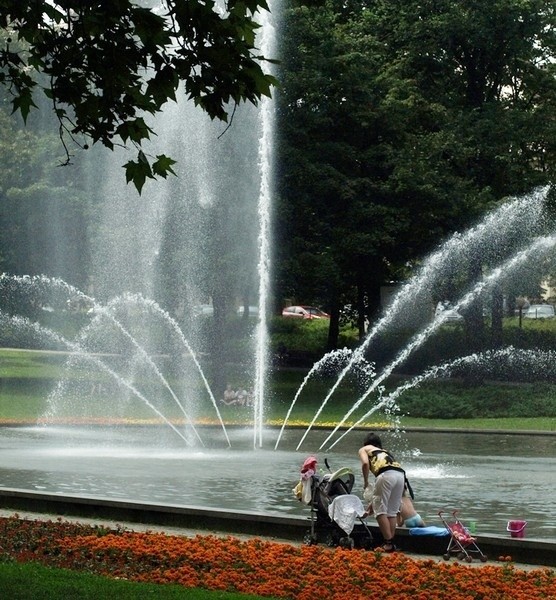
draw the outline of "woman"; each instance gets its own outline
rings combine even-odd
[[[384,539],[383,552],[393,552],[396,548],[394,542],[397,523],[397,515],[401,506],[405,483],[405,473],[401,466],[392,455],[382,448],[382,443],[378,435],[370,433],[364,438],[364,444],[358,452],[362,467],[364,489],[369,488],[369,474],[372,473],[375,477],[375,483],[371,499],[372,511],[376,518],[381,533]]]

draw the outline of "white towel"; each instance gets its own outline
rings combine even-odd
[[[329,506],[328,511],[330,518],[337,523],[339,527],[349,536],[354,528],[356,517],[362,517],[365,513],[365,509],[359,497],[352,494],[344,494],[336,497]]]

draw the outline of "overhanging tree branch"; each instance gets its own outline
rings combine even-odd
[[[255,19],[256,11],[268,9],[265,0],[229,0],[226,12],[220,11],[214,1],[206,0],[165,0],[162,13],[142,6],[135,0],[100,3],[81,0],[22,2],[18,0],[1,0],[0,5],[0,27],[17,38],[17,49],[8,44],[0,54],[0,79],[8,85],[13,97],[13,109],[26,118],[34,105],[33,96],[40,82],[61,125],[62,138],[69,136],[73,141],[81,135],[112,150],[117,139],[132,142],[137,148],[137,160],[125,163],[126,177],[140,192],[147,178],[165,177],[172,172],[173,159],[160,155],[153,163],[140,148],[153,132],[143,121],[143,114],[157,114],[168,100],[175,100],[178,87],[183,83],[186,96],[213,118],[228,122],[228,108],[242,102],[256,103],[264,96],[269,96],[277,81],[261,67],[270,60],[256,53],[255,38],[259,26]],[[71,155],[63,138],[68,160]]]

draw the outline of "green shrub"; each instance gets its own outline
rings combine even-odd
[[[272,321],[270,330],[272,342],[272,347],[275,351],[280,347],[284,347],[290,352],[303,352],[312,354],[319,357],[325,353],[327,343],[329,320],[310,320],[276,317]]]
[[[461,381],[433,381],[408,391],[399,397],[398,404],[402,413],[412,417],[439,419],[461,419],[480,418],[525,417],[552,416],[556,415],[556,398],[554,386],[546,383],[507,384],[495,383],[483,383],[479,385],[469,385]]]

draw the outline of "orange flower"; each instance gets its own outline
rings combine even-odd
[[[392,600],[414,597],[420,600],[469,600],[479,598],[496,600],[542,598],[556,598],[556,576],[550,569],[538,569],[527,572],[508,564],[501,566],[490,564],[480,565],[480,577],[476,568],[461,564],[412,559],[402,554],[382,554],[360,550],[334,549],[316,546],[296,546],[255,539],[244,542],[232,537],[222,538],[210,535],[189,538],[149,532],[143,533],[57,521],[25,521],[13,518],[0,520],[0,553],[19,561],[37,560],[47,565],[88,571],[108,576],[146,582],[177,583],[185,587],[200,587],[298,600],[313,600],[320,597],[332,600],[357,600],[372,597],[387,597]],[[499,557],[507,563],[512,557]]]

